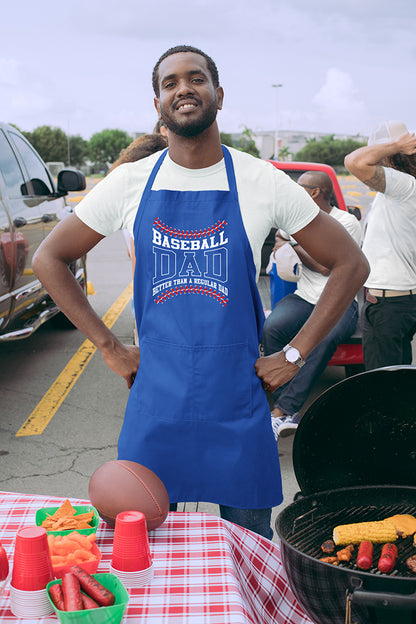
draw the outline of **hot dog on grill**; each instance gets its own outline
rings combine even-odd
[[[357,566],[361,569],[366,570],[372,568],[373,556],[373,544],[369,541],[363,541],[360,545],[358,550],[357,561]]]
[[[398,551],[396,544],[387,543],[382,548],[381,555],[378,564],[378,568],[380,572],[385,573],[389,573],[394,569],[397,558]]]

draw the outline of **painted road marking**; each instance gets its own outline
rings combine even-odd
[[[96,351],[96,347],[87,338],[68,363],[25,422],[15,435],[17,437],[42,434],[45,429],[67,396]],[[131,299],[133,290],[131,282],[102,318],[103,321],[108,328],[112,327]]]

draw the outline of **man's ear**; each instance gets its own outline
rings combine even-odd
[[[160,113],[160,109],[159,98],[155,97],[154,100],[154,105],[158,114],[158,118],[160,119],[161,117]]]
[[[318,187],[314,187],[316,188],[311,189],[311,197],[315,200],[317,198],[320,193],[320,188]]]
[[[216,88],[217,99],[218,105],[218,109],[222,109],[224,97],[224,92],[222,87],[220,86]]]

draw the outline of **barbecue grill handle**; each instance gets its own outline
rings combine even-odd
[[[353,603],[363,605],[367,607],[396,608],[407,610],[416,610],[416,593],[408,594],[403,594],[380,592],[370,592],[359,589],[357,589],[350,594],[350,598]]]

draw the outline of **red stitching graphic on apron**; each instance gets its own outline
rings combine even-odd
[[[208,289],[207,287],[203,288],[200,286],[187,286],[185,287],[177,287],[173,289],[167,291],[160,296],[155,299],[156,304],[163,303],[169,298],[177,295],[188,294],[201,294],[209,296],[217,301],[225,307],[228,303],[228,299],[222,295],[212,289]]]
[[[203,230],[189,230],[180,230],[175,228],[169,227],[157,218],[155,218],[153,225],[164,233],[176,238],[194,238],[192,239],[211,236],[222,229],[227,225],[226,221],[220,221],[208,228],[204,228]]]

